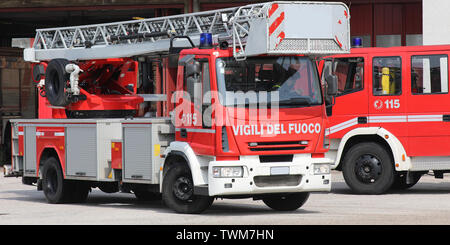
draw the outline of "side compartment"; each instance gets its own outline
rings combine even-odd
[[[66,172],[66,176],[70,178],[69,176],[84,177],[90,177],[97,178],[97,130],[95,124],[87,124],[82,126],[74,125],[69,126],[71,127],[66,127]]]
[[[24,153],[23,148],[24,143],[23,140],[24,136],[23,127],[19,127],[18,128],[17,123],[12,123],[11,126],[12,126],[11,131],[12,129],[12,146],[11,144],[12,150],[12,166],[13,172],[19,175],[22,175],[24,167]]]
[[[152,124],[125,124],[123,127],[124,144],[123,145],[123,156],[124,160],[123,169],[123,176],[124,180],[143,180],[152,182],[154,180],[153,175],[155,171],[152,163],[154,152],[152,138]]]
[[[160,156],[173,138],[174,136],[172,127],[168,124],[164,123],[143,123],[123,123],[123,142],[122,146],[123,158],[123,164],[122,169],[123,173],[123,181],[128,182],[152,184],[159,184],[159,180],[160,168],[163,162],[163,158]]]
[[[36,175],[37,170],[36,159],[36,135],[37,137],[36,127],[32,126],[25,126],[24,129],[24,176],[26,176],[35,177]]]

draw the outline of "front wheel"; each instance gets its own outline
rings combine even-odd
[[[164,178],[163,183],[163,187],[162,198],[164,203],[170,208],[180,213],[187,213],[192,214],[197,213],[201,213],[212,205],[214,198],[207,196],[194,195],[194,186],[190,170],[184,165],[180,164],[176,166],[169,169]]]
[[[395,178],[394,173],[393,162],[391,157],[384,147],[376,143],[370,142],[364,142],[352,146],[346,154],[344,158],[342,171],[345,180],[352,190],[361,194],[381,194],[386,192],[392,185]]]
[[[278,195],[269,196],[262,199],[265,204],[269,207],[275,210],[280,211],[292,211],[297,209],[301,207],[308,200],[310,193],[308,192],[302,192],[300,193],[293,193]]]

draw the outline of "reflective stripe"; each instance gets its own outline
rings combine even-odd
[[[358,124],[357,118],[356,118],[349,120],[342,123],[336,125],[329,128],[329,134],[333,134],[334,133],[342,130],[355,125]]]
[[[187,132],[191,132],[206,133],[214,133],[217,132],[213,129],[208,129],[192,128],[184,128]],[[177,128],[174,130],[179,131],[180,131],[180,128]]]
[[[408,117],[408,121],[411,122],[417,122],[434,121],[443,121],[443,115],[409,115]]]
[[[407,116],[369,116],[368,119],[368,123],[385,122],[407,122]]]
[[[443,115],[407,115],[403,116],[368,116],[368,123],[382,123],[403,122],[434,122],[443,121]],[[329,134],[335,133],[358,124],[357,119],[358,118],[354,118],[349,120],[330,127],[326,130],[329,130]]]

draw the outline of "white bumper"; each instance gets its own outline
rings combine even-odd
[[[244,195],[277,193],[298,192],[330,191],[331,187],[331,173],[321,174],[314,174],[314,164],[332,164],[331,160],[327,158],[311,158],[311,154],[298,154],[293,157],[292,162],[279,162],[261,163],[258,156],[241,156],[239,161],[213,161],[209,163],[208,172],[208,186],[209,196]],[[233,166],[243,166],[243,177],[227,178],[213,176],[213,167],[230,167]]]

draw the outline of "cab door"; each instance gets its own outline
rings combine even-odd
[[[182,100],[178,97],[177,101],[176,116],[176,140],[188,142],[196,154],[203,155],[214,155],[215,149],[215,129],[211,124],[211,115],[204,115],[205,108],[209,106],[210,102],[203,99],[205,94],[209,92],[211,87],[210,70],[210,57],[206,55],[191,55],[183,57],[182,61],[184,65],[179,67],[178,79],[182,79],[183,82],[181,90],[183,91]]]
[[[403,146],[407,146],[407,134],[406,95],[405,91],[409,90],[409,84],[405,82],[405,74],[407,73],[405,65],[406,58],[403,54],[395,55],[396,56],[374,56],[370,57],[372,62],[371,69],[372,82],[370,83],[369,108],[369,112],[368,123],[370,127],[380,127],[387,130],[400,140]]]
[[[368,92],[367,86],[365,82],[370,80],[366,71],[368,69],[366,61],[367,59],[365,55],[355,55],[353,56],[337,57],[330,61],[332,72],[338,79],[338,90],[332,110],[331,116],[329,116],[329,126],[328,124],[330,138],[341,138],[349,131],[357,127],[361,127],[367,126],[367,122],[363,120],[362,122],[360,118],[367,118],[368,114],[368,98],[367,100]]]
[[[450,144],[448,143],[450,139],[450,103],[448,73],[449,66],[448,61],[448,54],[445,52],[433,52],[421,53],[420,52],[409,55],[410,70],[408,68],[409,80],[412,88],[406,92],[409,94],[408,109],[408,118],[409,146],[406,153],[410,156],[448,156],[450,152]]]

